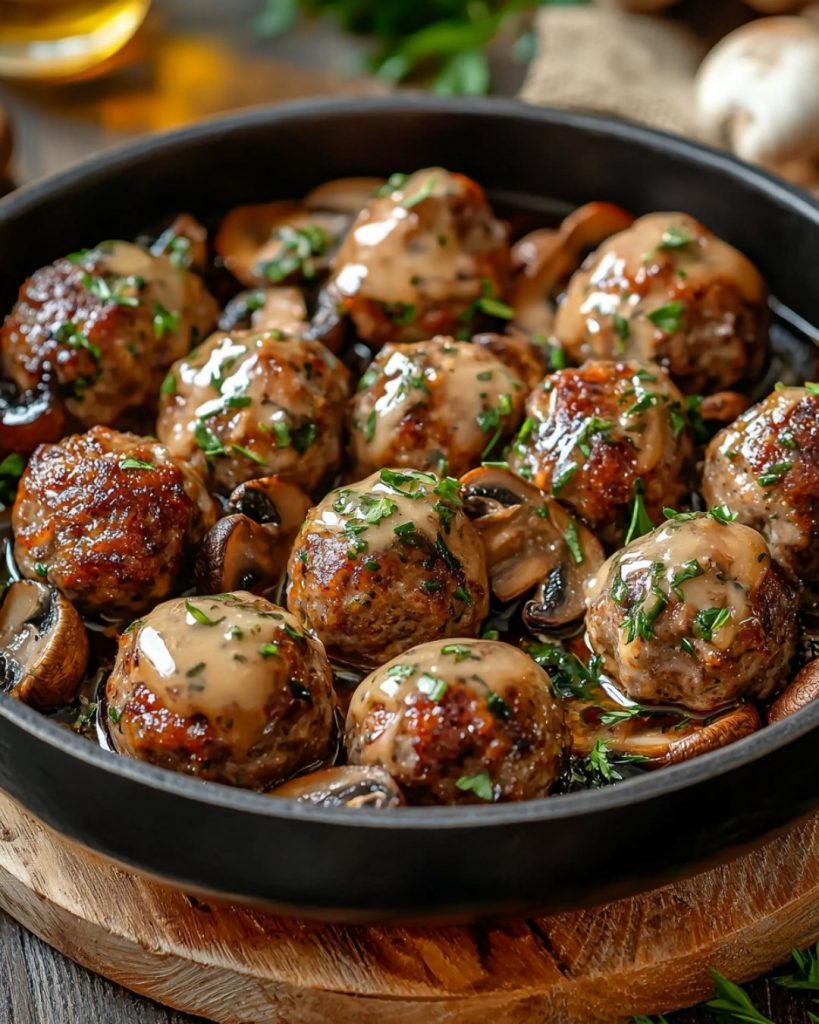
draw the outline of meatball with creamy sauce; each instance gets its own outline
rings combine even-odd
[[[287,605],[291,612],[322,639],[332,657],[349,664],[373,666],[397,655],[417,643],[454,636],[476,635],[487,613],[489,593],[485,552],[475,529],[462,510],[457,480],[424,473],[384,469],[360,482],[332,491],[309,513],[289,557]]]
[[[505,440],[517,429],[522,418],[525,395],[524,383],[488,350],[447,337],[437,337],[424,342],[385,346],[362,377],[350,413],[351,452],[354,460],[353,475],[359,478],[382,466],[398,466],[461,475],[481,461],[501,452]]]
[[[706,514],[684,513],[616,553],[604,564],[590,588],[586,623],[591,647],[602,656],[604,669],[631,700],[644,703],[681,705],[696,712],[711,712],[740,699],[765,700],[777,691],[788,678],[788,667],[794,653],[797,623],[794,591],[772,559],[762,535],[730,519],[727,510],[717,508]]]
[[[765,358],[767,342],[767,291],[760,274],[744,255],[720,239],[692,217],[682,213],[653,213],[636,220],[631,227],[604,242],[573,276],[554,322],[555,336],[573,363],[592,358],[630,358],[654,360],[664,366],[685,393],[728,388],[758,372]]]
[[[376,348],[386,342],[410,342],[467,329],[481,312],[491,315],[504,291],[510,263],[506,227],[495,218],[480,185],[465,176],[439,168],[421,169],[408,177],[397,175],[360,212],[332,261],[332,273],[324,293],[322,307],[349,315],[359,338]]]
[[[32,456],[20,480],[11,520],[15,537],[14,554],[21,571],[27,578],[48,580],[85,612],[115,617],[144,610],[185,586],[195,552],[218,513],[199,476],[158,442],[99,426],[82,435],[70,436],[53,445],[41,445]]]
[[[635,511],[635,503],[641,503],[652,522],[660,521],[662,507],[676,504],[688,493],[687,478],[693,455],[693,442],[683,407],[682,395],[661,368],[652,363],[592,361],[577,369],[564,369],[551,374],[528,396],[527,417],[508,458],[512,469],[571,508],[608,542],[620,542]]]
[[[120,638],[117,659],[106,686],[109,734],[116,752],[208,780],[261,790],[279,783],[297,771],[325,760],[332,754],[335,701],[331,670],[321,643],[304,633],[290,614],[262,598],[241,591],[211,597],[179,598],[164,603],[136,622]]]
[[[4,371],[23,392],[45,380],[55,387],[69,412],[86,428],[98,424],[123,425],[152,414],[156,408],[159,390],[168,368],[214,326],[218,308],[198,276],[163,255],[153,255],[137,245],[114,240],[58,260],[38,271],[21,286],[17,302],[0,329],[0,349]]]
[[[387,769],[412,802],[449,804],[523,800],[547,795],[561,771],[567,741],[563,708],[546,672],[519,649],[497,641],[462,638],[421,644],[396,657],[365,678],[354,693],[347,716],[346,745],[352,764],[377,765]]]
[[[773,557],[793,579],[803,584],[806,602],[814,605],[819,597],[819,386],[811,384],[806,387],[779,388],[745,413],[713,439],[707,450],[703,478],[703,495],[709,503],[727,505],[737,514],[739,521],[760,531],[768,543]]]
[[[172,367],[163,390],[157,433],[172,453],[200,472],[213,490],[227,494],[246,480],[273,475],[282,476],[311,492],[335,472],[341,462],[343,425],[349,389],[349,373],[342,363],[319,342],[276,330],[261,333],[247,332],[217,333]]]

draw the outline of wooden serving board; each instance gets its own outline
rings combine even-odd
[[[37,935],[79,963],[161,1003],[226,1024],[531,1024],[607,1024],[690,1005],[711,994],[710,965],[742,982],[787,960],[791,946],[803,947],[819,940],[819,815],[728,865],[642,895],[590,910],[500,925],[444,928],[345,927],[285,919],[245,907],[202,901],[130,873],[52,833],[4,795],[0,794],[0,906]]]

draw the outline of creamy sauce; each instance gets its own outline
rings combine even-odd
[[[222,726],[238,745],[258,736],[268,714],[265,707],[273,696],[288,688],[290,678],[307,664],[308,652],[324,654],[319,644],[304,634],[296,619],[283,609],[245,592],[237,592],[226,600],[209,597],[194,597],[163,602],[136,626],[134,642],[138,676],[166,708],[183,717],[202,715],[209,719],[220,719]],[[309,689],[309,678],[303,681]]]
[[[367,523],[367,529],[359,535],[367,544],[369,553],[384,551],[400,543],[394,529],[408,523],[413,524],[415,531],[433,542],[442,529],[440,518],[433,506],[438,499],[432,493],[438,482],[437,478],[423,474],[412,474],[419,482],[415,497],[399,493],[396,489],[382,481],[378,472],[361,481],[333,492],[318,506],[308,528],[308,533],[343,534],[350,524],[362,520],[375,500],[384,500],[383,513],[377,521]],[[408,490],[414,484],[401,484],[401,490]]]
[[[336,272],[332,280],[336,291],[344,297],[356,296],[381,302],[415,304],[421,292],[426,303],[461,297],[467,301],[478,296],[480,284],[475,278],[475,259],[460,246],[453,216],[447,198],[458,188],[449,172],[441,168],[429,168],[412,174],[401,188],[384,197],[372,199],[360,213],[333,260]]]
[[[383,390],[373,405],[376,415],[371,441],[357,436],[356,445],[366,444],[366,459],[374,465],[389,464],[397,446],[400,450],[399,428],[406,417],[421,418],[428,427],[431,446],[442,440],[446,451],[480,453],[492,437],[495,427],[485,430],[479,425],[478,416],[482,411],[498,409],[505,403],[509,411],[501,418],[506,424],[513,418],[513,410],[521,410],[523,385],[515,375],[489,353],[469,343],[440,338],[424,343],[386,346],[374,364],[381,370],[380,384]]]
[[[151,302],[158,302],[171,313],[181,313],[186,301],[186,283],[188,275],[173,265],[169,258],[163,255],[155,256],[143,248],[124,241],[115,241],[97,247],[102,256],[99,266],[112,275],[142,278],[145,283],[144,290],[141,294],[141,301],[147,301],[149,308]]]

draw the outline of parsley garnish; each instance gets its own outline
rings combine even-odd
[[[707,642],[711,642],[714,634],[726,625],[731,620],[731,609],[727,607],[721,608],[711,607],[697,612],[692,627],[694,636]]]
[[[638,479],[635,483],[630,522],[625,539],[625,544],[629,544],[633,540],[649,533],[654,529],[654,525],[647,513],[643,497],[644,485],[642,480]]]
[[[468,646],[461,644],[446,644],[441,649],[441,653],[445,655],[450,655],[454,657],[456,664],[467,660],[480,660],[480,658],[472,652]]]
[[[486,802],[492,802],[494,798],[493,784],[491,778],[487,772],[483,772],[475,774],[462,776],[456,780],[456,786],[460,791],[467,792],[471,792],[480,799]]]
[[[417,192],[410,196],[405,196],[401,202],[401,206],[406,209],[411,209],[430,198],[432,195],[437,180],[437,176],[433,174],[428,177]]]
[[[170,311],[164,307],[161,303],[154,302],[152,306],[152,325],[154,334],[157,339],[163,338],[166,333],[172,333],[178,330],[180,322],[180,313],[175,311]]]
[[[684,248],[692,244],[696,240],[685,229],[675,225],[671,225],[664,230],[658,248],[662,250],[675,250]]]
[[[204,453],[206,457],[222,456],[228,454],[221,440],[200,420],[196,424],[194,430],[194,438],[197,445]]]
[[[417,683],[417,687],[419,691],[429,697],[432,701],[437,703],[443,698],[447,691],[448,685],[447,681],[440,677],[434,676],[428,673],[424,672],[420,677]]]
[[[18,453],[11,453],[0,461],[0,506],[7,506],[13,503],[17,487],[17,482],[22,474],[25,467],[25,460]]]
[[[288,225],[281,227],[276,233],[276,238],[281,244],[278,255],[273,259],[262,264],[260,271],[265,278],[272,283],[279,283],[299,271],[305,279],[312,279],[316,274],[315,258],[325,253],[329,246],[330,240],[324,229],[314,223],[303,227],[296,228]]]
[[[581,431],[578,436],[575,443],[577,448],[588,458],[591,453],[591,449],[590,440],[596,435],[600,435],[606,443],[610,443],[611,440],[609,432],[613,425],[612,421],[603,419],[594,415],[586,420]]]
[[[185,604],[186,610],[198,624],[206,626],[214,626],[224,621],[225,616],[215,620],[211,618],[200,608],[195,605],[190,601],[186,599]]]
[[[101,351],[76,324],[71,321],[66,321],[57,328],[55,336],[58,342],[64,343],[74,349],[83,349],[89,352],[95,362],[99,362],[101,357]]]
[[[669,334],[673,334],[681,328],[683,320],[684,307],[682,301],[674,301],[663,306],[647,314],[647,318],[664,333]]]
[[[577,525],[574,520],[570,520],[563,534],[564,540],[575,564],[582,564],[584,560],[584,555],[578,532]]]
[[[793,463],[789,461],[784,461],[778,463],[772,464],[763,474],[759,476],[757,481],[760,486],[765,487],[771,486],[780,483],[783,476],[793,468]]]
[[[146,470],[156,468],[154,464],[148,461],[141,460],[135,457],[127,456],[120,463],[120,468],[124,470]]]
[[[694,559],[686,563],[680,568],[675,571],[671,581],[671,589],[681,603],[684,599],[684,594],[682,588],[682,584],[687,581],[702,576],[704,571],[698,560]]]
[[[552,495],[557,496],[562,489],[571,479],[578,470],[579,466],[575,464],[567,467],[559,473],[553,475],[552,479],[551,490]]]
[[[173,372],[169,372],[164,379],[160,388],[160,395],[174,395],[176,392],[176,379]]]
[[[776,1024],[758,1011],[747,994],[740,986],[721,975],[718,971],[712,968],[710,972],[715,984],[716,996],[706,1004],[707,1008],[719,1014],[721,1020],[731,1020],[747,1024]]]

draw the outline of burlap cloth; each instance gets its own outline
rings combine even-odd
[[[708,45],[685,25],[668,18],[631,14],[594,7],[554,7],[541,9],[535,21],[539,47],[522,89],[521,98],[533,103],[619,115],[685,135],[699,136],[693,93],[694,75]]]

